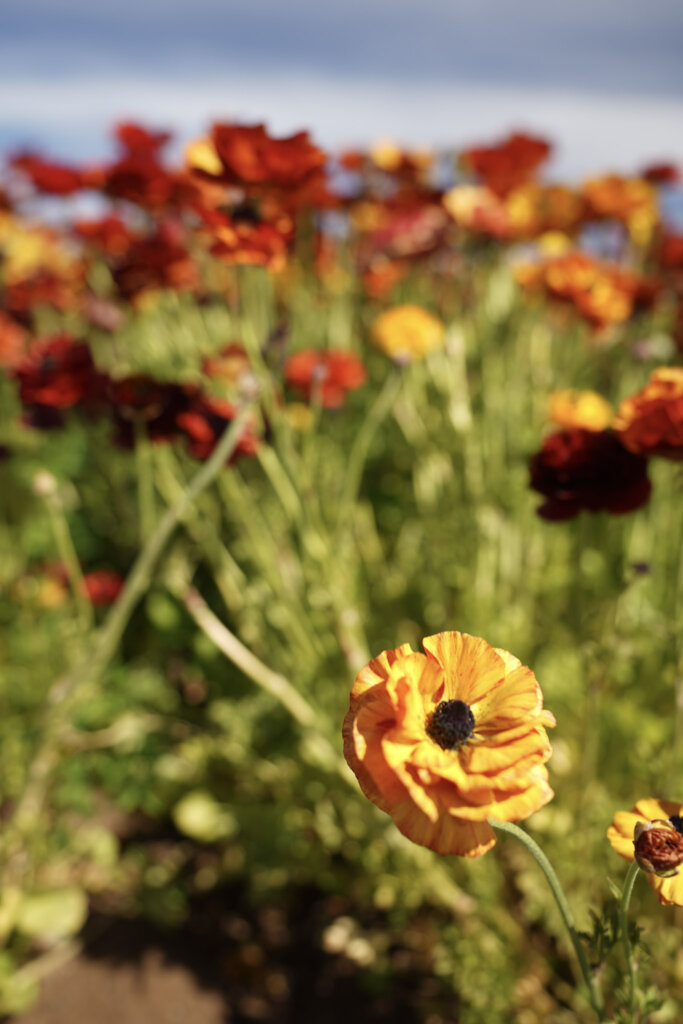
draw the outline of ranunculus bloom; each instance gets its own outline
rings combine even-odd
[[[118,597],[123,585],[123,579],[117,571],[106,569],[92,571],[83,575],[83,593],[94,606],[104,606],[112,604]]]
[[[300,132],[288,137],[279,139],[270,136],[263,125],[216,124],[213,129],[209,148],[205,143],[188,148],[187,155],[191,168],[227,184],[245,187],[266,186],[288,189],[302,186],[320,175],[326,161],[326,154],[310,141],[307,132]]]
[[[179,430],[187,437],[190,454],[200,460],[208,459],[227,428],[235,417],[237,411],[236,406],[229,402],[186,389],[190,398],[188,408],[175,417]],[[247,424],[230,461],[241,455],[254,455],[259,448],[260,439],[254,432],[253,424]]]
[[[45,160],[39,156],[32,154],[21,154],[11,159],[10,164],[13,168],[21,171],[31,182],[36,190],[47,195],[69,196],[83,188],[83,178],[81,170],[59,163]]]
[[[642,824],[658,826],[669,825],[683,837],[683,804],[651,798],[647,798],[638,801],[631,811],[617,811],[612,824],[607,831],[607,837],[614,850],[626,860],[633,861],[636,856],[634,838],[637,825],[642,835]],[[683,874],[679,873],[667,877],[651,872],[646,868],[646,878],[661,904],[683,906]],[[654,856],[656,863],[650,866],[664,867],[661,857],[663,851],[661,842],[647,845],[641,842],[639,854]],[[671,870],[676,870],[674,859],[669,856],[669,865]],[[671,845],[670,855],[677,844],[675,839]]]
[[[609,427],[613,417],[613,410],[610,404],[596,392],[589,390],[576,390],[570,389],[555,391],[550,395],[548,413],[552,422],[565,429],[576,427],[592,431],[602,431]]]
[[[485,640],[450,630],[422,640],[426,654],[412,652],[409,643],[375,657],[357,676],[343,727],[344,754],[365,795],[393,818],[398,828],[411,840],[439,852],[477,858],[496,842],[488,818],[515,822],[530,815],[553,798],[545,765],[552,752],[545,729],[556,724],[553,715],[542,707],[542,693],[533,673],[509,652],[491,647]]]
[[[647,474],[647,459],[626,450],[612,431],[596,432],[578,428],[555,432],[546,438],[540,451],[530,460],[530,486],[548,499],[537,510],[541,517],[551,520],[565,520],[575,518],[580,511],[622,513],[631,512],[643,506],[649,499],[651,487]]]
[[[683,367],[660,367],[652,373],[650,380],[643,390],[621,402],[614,423],[614,428],[623,443],[630,451],[646,455],[658,455],[678,460],[683,459]]]
[[[25,406],[46,407],[56,410],[71,408],[100,389],[102,384],[102,377],[95,368],[88,345],[83,342],[77,342],[67,334],[63,333],[34,343],[25,357],[17,366],[14,371],[19,383],[20,399]]]
[[[333,409],[340,408],[344,402],[348,391],[357,389],[365,383],[367,375],[363,362],[352,353],[333,349],[319,351],[315,350],[304,350],[291,355],[284,366],[284,376],[288,385],[308,399],[318,391],[323,408]]]
[[[407,304],[392,308],[379,315],[372,325],[372,335],[374,343],[387,355],[400,362],[407,362],[423,358],[433,351],[443,348],[445,341],[445,331],[443,323],[436,317],[417,305]]]
[[[460,163],[468,171],[473,173],[496,194],[504,196],[513,189],[532,180],[543,162],[548,158],[552,147],[546,140],[521,133],[514,133],[498,144],[470,148],[460,153]]]

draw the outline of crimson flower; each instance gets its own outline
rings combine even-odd
[[[578,428],[555,432],[546,438],[540,451],[530,460],[530,486],[548,500],[536,510],[541,517],[550,520],[565,520],[575,518],[581,510],[593,512],[605,511],[616,514],[631,512],[646,504],[652,490],[647,474],[647,459],[627,450],[612,431],[596,432]]]

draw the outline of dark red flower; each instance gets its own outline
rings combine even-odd
[[[236,408],[232,403],[196,392],[192,396],[188,409],[177,416],[176,421],[181,432],[187,437],[190,454],[197,459],[203,460],[209,457],[236,414]],[[239,455],[252,455],[256,453],[261,442],[254,432],[252,426],[248,425],[238,443],[233,459]]]
[[[460,162],[468,172],[472,173],[498,195],[504,196],[514,188],[533,180],[539,167],[544,163],[550,154],[552,147],[546,140],[523,133],[514,133],[498,144],[470,148],[460,153]]]
[[[325,351],[303,350],[289,357],[284,368],[284,378],[289,385],[309,400],[318,391],[320,402],[324,408],[335,409],[343,405],[348,391],[356,389],[363,385],[367,378],[366,369],[361,359],[349,352],[330,349]]]
[[[292,219],[283,214],[275,223],[261,222],[257,216],[247,216],[239,209],[230,215],[220,210],[197,210],[207,227],[207,233],[212,240],[210,251],[228,264],[243,264],[265,266],[272,270],[281,270],[285,265],[289,248],[294,238],[294,227]]]
[[[16,367],[14,372],[19,382],[20,399],[26,407],[47,407],[55,411],[74,407],[87,396],[89,400],[101,389],[103,377],[95,368],[88,345],[77,341],[67,334],[63,333],[34,343],[27,354]]]
[[[124,448],[132,448],[135,442],[136,432],[140,431],[150,440],[156,442],[170,442],[179,432],[177,417],[189,408],[194,392],[178,384],[158,382],[143,375],[116,380],[108,379],[104,392],[104,397],[111,412],[115,426],[115,443]]]
[[[150,236],[134,239],[125,253],[111,262],[110,267],[114,281],[122,298],[128,301],[135,299],[140,293],[150,289],[161,289],[186,290],[194,288],[198,282],[198,271],[182,240],[182,231],[178,232],[172,223],[164,222]]]
[[[575,428],[554,433],[546,438],[540,451],[530,460],[530,486],[548,499],[537,511],[541,517],[551,520],[574,519],[581,510],[593,512],[605,511],[616,514],[634,511],[647,503],[650,495],[651,485],[647,475],[647,460],[627,450],[611,431],[596,432]]]
[[[671,163],[665,162],[661,162],[646,166],[639,175],[641,177],[652,184],[676,184],[680,179],[680,172],[678,167]]]
[[[51,195],[68,196],[84,188],[83,174],[80,170],[64,164],[45,160],[37,155],[27,153],[18,155],[10,160],[11,167],[22,172],[31,182],[35,189],[40,192]]]
[[[326,161],[326,154],[310,141],[307,132],[300,132],[285,138],[277,139],[268,134],[264,125],[217,125],[213,129],[212,137],[215,150],[224,168],[221,180],[233,185],[267,185],[287,188],[300,185],[323,168]]]
[[[32,324],[32,314],[35,307],[48,306],[65,313],[74,304],[75,296],[74,281],[65,278],[49,269],[45,268],[37,271],[28,277],[17,280],[7,285],[3,300],[4,309],[19,322],[29,328]]]
[[[123,588],[124,582],[120,574],[113,570],[103,569],[91,571],[83,576],[83,593],[94,606],[106,606],[115,602]]]

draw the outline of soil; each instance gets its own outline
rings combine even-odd
[[[343,899],[304,889],[294,894],[285,905],[245,906],[242,892],[234,889],[212,893],[193,906],[189,921],[180,929],[168,932],[145,922],[94,915],[85,930],[83,953],[45,978],[39,1002],[19,1019],[22,1024],[284,1024],[402,1024],[457,1024],[453,993],[434,977],[430,962],[435,937],[429,920],[416,920],[401,932],[401,939],[384,948],[378,961],[372,942],[375,933],[364,921],[362,930]]]

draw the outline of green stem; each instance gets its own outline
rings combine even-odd
[[[494,829],[512,836],[520,842],[534,859],[545,876],[556,902],[575,952],[588,992],[591,1005],[600,1018],[603,1012],[602,1000],[588,962],[585,951],[575,927],[572,913],[561,885],[552,864],[538,844],[523,830],[512,823],[489,819],[489,823]]]
[[[149,586],[154,568],[168,540],[194,500],[216,477],[239,443],[250,409],[245,405],[224,433],[211,456],[192,479],[178,501],[168,509],[136,560],[119,597],[95,635],[92,647],[74,670],[55,682],[48,693],[45,704],[46,724],[40,747],[32,764],[25,788],[5,837],[18,838],[35,822],[42,806],[49,779],[56,765],[64,726],[74,699],[84,686],[101,675],[114,655],[135,607]]]
[[[146,424],[142,416],[138,415],[134,419],[135,463],[137,479],[138,521],[140,542],[143,546],[152,534],[155,520],[153,467],[150,456],[150,443],[147,435]]]
[[[631,1023],[635,1021],[636,973],[634,958],[628,932],[628,912],[634,884],[640,869],[638,863],[634,860],[630,866],[624,884],[619,912],[620,928],[623,946],[627,965],[629,980],[629,1011]]]
[[[66,517],[59,495],[55,494],[48,497],[46,502],[55,541],[60,560],[65,569],[76,605],[81,626],[85,632],[92,626],[93,617],[92,608],[87,596],[77,553],[74,546]]]
[[[402,379],[400,371],[394,371],[387,378],[357,434],[349,456],[345,478],[345,485],[340,504],[339,525],[343,525],[346,515],[357,497],[369,448],[376,431],[391,408],[401,387]]]

